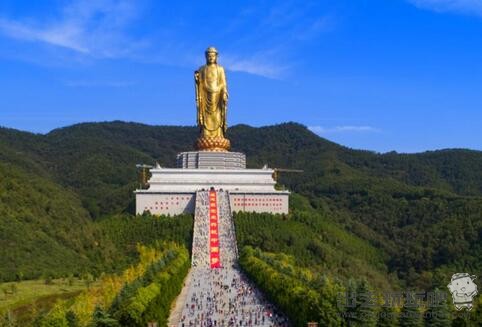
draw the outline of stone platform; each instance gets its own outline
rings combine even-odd
[[[148,189],[140,189],[135,191],[136,197],[136,213],[149,212],[156,215],[176,215],[186,213],[193,213],[195,208],[196,192],[211,189],[227,191],[229,195],[231,211],[263,212],[284,214],[288,213],[290,192],[275,190],[274,170],[266,167],[259,169],[246,169],[246,158],[243,153],[231,152],[219,152],[195,151],[180,153],[177,157],[177,168],[168,168],[158,167],[150,169],[151,177],[148,182]]]
[[[276,183],[273,177],[274,170],[268,168],[260,169],[193,169],[171,168],[155,168],[150,170],[151,176],[148,182],[149,186],[148,192],[174,192],[178,193],[187,192],[195,192],[203,189],[208,190],[212,187],[233,192],[237,191],[250,192],[274,192]]]
[[[142,214],[145,210],[155,214],[168,214],[173,215],[194,212],[195,195],[197,191],[213,189],[228,191],[231,195],[231,207],[233,211],[245,211],[279,213],[288,213],[289,192],[276,190],[273,176],[274,170],[268,168],[258,169],[194,169],[172,168],[155,168],[150,170],[151,176],[148,190],[136,190],[136,214]]]
[[[223,152],[201,151],[193,151],[189,152],[182,152],[177,155],[177,168],[190,169],[246,169],[246,158],[245,154],[237,152]]]

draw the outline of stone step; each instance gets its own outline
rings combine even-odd
[[[209,191],[198,191],[196,195],[196,206],[194,224],[192,266],[183,295],[179,300],[185,303],[175,305],[177,309],[176,318],[180,317],[176,326],[184,327],[193,326],[289,326],[287,319],[274,308],[240,270],[238,266],[238,252],[233,217],[231,212],[229,195],[227,191],[214,192],[218,227],[220,268],[211,269],[210,252],[210,222]]]

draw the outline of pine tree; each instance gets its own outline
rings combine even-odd
[[[419,305],[415,303],[415,299],[412,294],[407,294],[407,300],[404,305],[401,311],[400,316],[399,323],[400,327],[422,327],[423,323],[422,314],[420,310]]]
[[[382,306],[378,316],[377,327],[394,327],[398,326],[398,315],[396,311],[393,307],[386,305],[387,306]]]
[[[429,307],[425,315],[425,325],[428,327],[450,327],[452,323],[451,321],[449,308],[447,302],[447,297],[439,297],[440,294],[442,294],[440,290],[436,289],[432,294],[436,297],[434,303],[429,303]]]
[[[320,285],[317,290],[320,295],[318,299],[318,317],[320,326],[340,326],[342,323],[342,319],[339,314],[341,310],[340,309],[336,302],[336,298],[342,291],[341,286],[335,282],[331,280],[326,276],[322,276]]]
[[[357,312],[360,318],[361,322],[360,326],[372,327],[376,326],[377,319],[376,318],[376,308],[377,304],[374,298],[374,294],[366,279],[362,279],[357,286]]]
[[[351,299],[346,311],[346,317],[345,319],[348,326],[376,326],[376,317],[375,312],[376,306],[376,302],[372,301],[373,295],[368,283],[365,279],[358,281],[351,279],[348,284],[347,296]]]
[[[114,319],[106,312],[101,308],[100,307],[96,307],[96,308],[93,315],[93,320],[91,326],[92,327],[118,327],[119,325],[118,321]]]
[[[349,279],[347,284],[346,295],[347,299],[345,314],[345,321],[348,326],[355,326],[359,323],[358,318],[356,314],[356,295],[357,283],[355,279]]]

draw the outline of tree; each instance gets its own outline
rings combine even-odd
[[[425,314],[425,325],[428,327],[448,327],[452,324],[450,315],[450,311],[447,302],[447,297],[445,292],[441,292],[439,289],[435,289],[432,294],[433,298]]]
[[[87,273],[86,275],[85,273],[84,279],[83,277],[84,281],[84,282],[87,288],[90,288],[91,284],[93,283],[94,279],[93,275],[89,273]]]
[[[16,283],[12,283],[10,286],[10,288],[11,294],[15,295],[17,293],[18,289],[17,285]]]
[[[393,327],[398,326],[398,316],[397,312],[393,306],[389,305],[386,305],[382,306],[378,314],[378,320],[376,326],[379,327]]]
[[[78,319],[73,311],[70,310],[66,313],[66,317],[68,324],[69,327],[78,327],[79,325]]]
[[[69,327],[69,324],[66,318],[65,309],[65,303],[61,301],[59,301],[49,313],[49,314],[42,319],[40,323],[40,327]]]
[[[20,271],[16,274],[16,280],[18,281],[22,281],[24,277],[24,273]]]
[[[358,280],[350,279],[348,282],[348,289],[347,294],[349,301],[347,309],[346,320],[348,326],[376,326],[377,319],[376,321],[375,309],[377,304],[375,300],[374,294],[369,286],[368,282],[364,279]]]
[[[377,321],[376,316],[376,310],[377,302],[374,294],[366,279],[362,278],[358,283],[357,288],[357,311],[362,321],[362,326],[370,327],[375,326]]]
[[[422,313],[421,312],[419,306],[414,295],[409,292],[406,297],[406,300],[402,309],[400,315],[399,321],[400,327],[422,327],[423,325]]]
[[[96,308],[93,315],[93,320],[90,327],[118,327],[119,325],[118,321],[113,318],[106,312],[101,308],[100,307],[96,307]]]
[[[343,294],[343,290],[340,284],[334,282],[327,277],[322,275],[320,286],[316,289],[320,293],[318,307],[318,314],[321,327],[322,326],[340,326],[343,322],[340,314],[341,308],[338,307],[337,298],[340,294]]]
[[[74,276],[71,274],[70,273],[67,279],[68,286],[73,286],[74,282]]]

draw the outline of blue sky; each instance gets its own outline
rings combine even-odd
[[[204,62],[204,49],[213,44],[220,52],[219,63],[226,67],[230,94],[229,123],[262,126],[288,121],[296,121],[308,126],[321,136],[350,147],[380,151],[414,152],[458,147],[482,150],[482,0],[346,0],[300,1],[193,1],[168,2],[151,0],[77,0],[71,1],[53,0],[33,1],[1,0],[0,8],[0,125],[30,131],[44,133],[59,127],[87,121],[126,120],[158,125],[195,125],[193,71]]]

